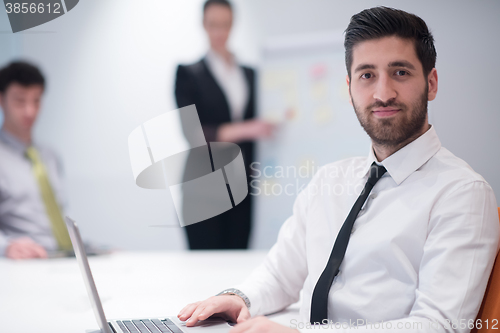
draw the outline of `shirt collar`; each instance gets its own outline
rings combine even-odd
[[[213,66],[215,65],[216,66],[228,68],[232,68],[237,67],[237,62],[236,58],[233,53],[232,55],[231,53],[232,59],[231,65],[229,65],[223,57],[211,48],[210,48],[207,53],[205,58],[206,58],[209,64],[209,65]]]
[[[14,136],[7,132],[7,131],[0,129],[0,140],[7,144],[8,145],[15,150],[24,153],[28,147],[28,145],[18,139]]]
[[[429,160],[433,156],[438,152],[441,147],[441,143],[433,126],[432,126],[422,135],[410,143],[388,157],[381,162],[378,162],[373,149],[373,145],[371,145],[366,164],[362,174],[366,176],[372,163],[374,162],[385,167],[388,173],[398,185]]]

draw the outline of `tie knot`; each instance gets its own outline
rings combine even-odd
[[[368,182],[373,185],[377,184],[376,183],[386,172],[387,171],[384,166],[379,165],[375,162],[374,161],[370,167],[370,172],[369,177],[367,181]]]
[[[35,162],[39,160],[38,153],[35,147],[31,146],[27,148],[25,154],[31,162],[35,163]]]

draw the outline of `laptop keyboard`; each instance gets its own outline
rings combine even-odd
[[[143,319],[139,320],[130,320],[116,321],[119,326],[123,332],[130,333],[184,333],[169,319]]]

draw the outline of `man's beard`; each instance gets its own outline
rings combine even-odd
[[[370,105],[363,111],[359,110],[355,103],[354,99],[352,99],[355,112],[361,125],[369,136],[376,144],[388,147],[396,147],[421,131],[425,123],[427,116],[428,90],[427,85],[420,98],[413,102],[410,109],[404,103],[397,103],[392,100],[386,103],[378,101]],[[390,106],[399,109],[400,114],[393,118],[381,118],[375,119],[372,114],[372,110],[378,107],[388,107]]]

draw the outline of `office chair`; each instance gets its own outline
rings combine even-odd
[[[500,255],[497,255],[489,281],[485,293],[476,321],[476,327],[471,330],[471,333],[488,333],[499,332],[500,328]],[[477,324],[479,320],[483,327],[478,328],[479,324]],[[500,206],[498,210],[500,217]]]

